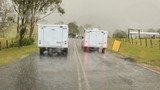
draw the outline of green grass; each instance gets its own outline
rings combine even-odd
[[[31,46],[27,46],[19,48],[15,47],[16,48],[5,49],[0,51],[0,67],[11,63],[20,59],[26,57],[31,54],[32,54],[37,51],[37,49],[36,45],[29,45]]]
[[[134,61],[138,63],[146,64],[154,66],[156,66],[160,67],[160,51],[158,46],[158,42],[156,41],[159,41],[155,39],[154,42],[154,46],[152,49],[151,46],[146,47],[145,44],[144,39],[142,43],[143,43],[143,46],[138,45],[140,44],[135,45],[137,44],[133,44],[126,42],[122,41],[122,44],[120,49],[118,53],[126,57],[133,59],[133,61]],[[108,49],[111,50],[112,46],[114,40],[112,39],[109,40],[109,45]]]
[[[12,43],[10,42],[14,40],[17,34],[17,25],[16,23],[12,23],[9,27],[8,26],[6,31],[8,32],[5,33],[5,37],[4,38],[0,37],[0,39],[2,50],[0,50],[0,67],[4,65],[6,65],[15,61],[19,60],[20,58],[28,56],[28,55],[33,53],[37,51],[37,49],[36,45],[24,46],[26,47],[19,48],[17,47],[6,49],[5,50],[6,46],[6,40],[8,40],[8,44]],[[34,34],[36,31],[35,29]],[[37,27],[34,28],[37,29]]]
[[[160,39],[149,39],[144,40],[146,39],[142,39],[141,38],[142,44],[141,46],[148,47],[154,47],[152,48],[159,49],[159,41]],[[133,44],[138,45],[140,45],[140,39],[133,39]],[[132,43],[132,40],[130,38],[130,43]],[[146,45],[146,41],[147,40],[147,46]],[[151,45],[151,40],[152,42],[152,46]],[[122,41],[124,41],[123,38]],[[126,40],[127,40],[127,39],[126,38]]]
[[[0,38],[1,46],[2,49],[5,49],[7,47],[6,40],[8,40],[8,45],[10,45],[13,40],[14,42],[14,38]]]

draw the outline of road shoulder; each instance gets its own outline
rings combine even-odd
[[[117,53],[110,51],[106,51],[109,53],[115,56],[124,60],[126,60],[135,64],[138,66],[153,72],[160,75],[160,67],[156,66],[158,67],[150,65],[142,63],[138,63],[134,62],[135,60],[134,59],[129,57],[125,57],[125,56],[118,53]]]

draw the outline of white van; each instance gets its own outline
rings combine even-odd
[[[56,53],[63,53],[67,54],[68,52],[68,31],[69,33],[68,25],[40,25],[39,23],[38,28],[38,46],[40,50],[40,55],[42,55],[43,54],[45,50],[47,50],[49,54]]]
[[[84,39],[82,40],[82,44],[81,45],[84,50],[84,51],[89,50],[96,49],[97,50],[101,49],[103,54],[104,52],[105,54],[105,49],[107,48],[107,44],[108,32],[103,30],[100,30],[96,28],[95,29],[87,30],[85,30]]]

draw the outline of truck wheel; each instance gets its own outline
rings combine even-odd
[[[68,53],[68,48],[67,48],[63,51],[64,55],[66,55],[67,57]]]
[[[103,55],[105,52],[106,48],[103,48],[102,51]]]
[[[66,51],[66,54],[68,54],[68,48]]]
[[[45,48],[39,48],[40,50],[39,51],[40,55],[44,55],[44,53],[43,53],[45,50]]]
[[[48,56],[52,56],[53,54],[53,49],[51,48],[47,48]]]

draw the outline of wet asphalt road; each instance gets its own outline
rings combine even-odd
[[[46,55],[40,57],[38,53],[26,58],[22,60],[1,68],[0,69],[0,90],[160,90],[160,75],[157,74],[142,68],[128,61],[126,61],[115,56],[107,52],[106,54],[102,54],[98,52],[94,52],[88,53],[83,52],[80,46],[81,41],[77,39],[70,39],[69,53],[67,57],[63,56],[53,56],[51,57]]]

